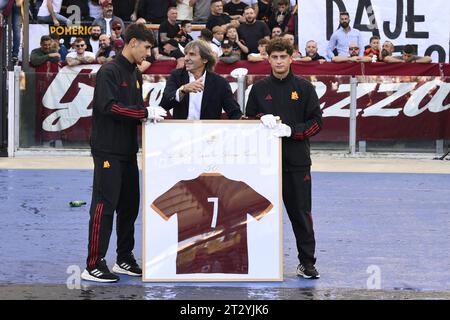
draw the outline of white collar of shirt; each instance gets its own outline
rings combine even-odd
[[[105,33],[109,36],[111,36],[111,28],[110,21],[112,21],[112,18],[104,18],[104,19],[106,22],[106,28]]]
[[[201,114],[201,108],[203,95],[203,91],[196,93],[189,93],[189,107],[187,120],[200,120]],[[195,81],[194,75],[192,73],[188,72],[189,76],[189,82],[191,82]],[[202,76],[201,75],[203,85],[205,85],[206,71],[205,71]]]
[[[196,80],[194,76],[191,72],[188,71],[189,78],[189,82],[192,82]],[[206,70],[205,70],[202,76],[201,75],[203,85],[205,84],[206,72]]]

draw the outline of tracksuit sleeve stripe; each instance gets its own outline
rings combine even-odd
[[[126,116],[134,118],[140,119],[145,117],[145,110],[134,110],[126,108],[123,108],[117,105],[113,105],[111,109],[112,112],[115,113]]]
[[[320,129],[319,125],[316,123],[315,122],[312,126],[305,131],[300,133],[295,133],[292,137],[296,140],[302,140],[308,137],[310,137],[317,133]]]
[[[318,124],[316,123],[314,123],[309,129],[305,131],[305,135],[308,137],[312,136],[320,130],[318,129],[320,129]]]

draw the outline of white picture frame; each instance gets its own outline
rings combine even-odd
[[[142,190],[143,226],[143,281],[152,282],[211,281],[283,281],[282,230],[281,163],[281,139],[277,138],[257,120],[166,120],[156,124],[147,121],[143,126],[143,186]]]

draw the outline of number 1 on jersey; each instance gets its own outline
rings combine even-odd
[[[217,223],[218,207],[218,198],[216,197],[209,197],[208,200],[208,202],[213,202],[213,216],[211,226],[211,228],[215,228]]]

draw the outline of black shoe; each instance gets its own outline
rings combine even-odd
[[[298,277],[299,276],[300,276],[306,279],[316,279],[320,278],[320,275],[316,268],[312,265],[306,266],[306,267],[301,264],[299,264],[296,272]]]
[[[86,268],[81,275],[81,277],[83,280],[99,282],[117,282],[120,278],[116,275],[110,272],[108,268],[104,259],[101,259],[97,264],[95,268],[94,269],[90,269]]]
[[[132,253],[127,259],[124,259],[120,261],[117,261],[112,270],[112,271],[116,273],[123,274],[131,276],[141,276],[142,274],[142,270],[137,263]]]

